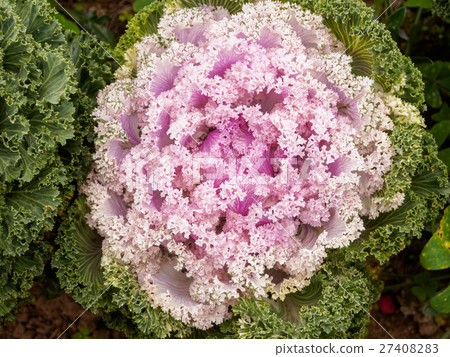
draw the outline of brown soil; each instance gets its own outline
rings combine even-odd
[[[412,310],[406,315],[403,311],[399,311],[391,315],[387,315],[383,314],[379,311],[371,311],[372,318],[368,327],[369,332],[366,338],[371,339],[387,339],[391,338],[398,339],[434,339],[441,338],[444,334],[446,330],[443,326],[438,326],[432,317],[426,316],[416,310],[417,311]]]
[[[88,12],[95,11],[99,17],[106,15],[112,20],[105,26],[115,35],[117,40],[125,31],[126,27],[126,22],[119,19],[122,14],[129,13],[133,14],[134,13],[132,8],[133,0],[117,0],[113,1],[109,0],[88,0],[84,1],[70,0],[59,0],[58,3],[66,9],[75,9],[75,5],[78,3],[83,4],[83,12]]]
[[[84,312],[84,309],[79,305],[67,294],[64,294],[52,300],[46,300],[42,297],[35,301],[23,307],[17,319],[0,330],[0,338],[19,339],[46,339],[61,338],[74,338],[75,334],[85,327],[90,331],[89,337],[106,339],[115,338],[124,338],[123,334],[117,331],[111,330],[106,327],[103,322],[100,314],[94,314],[88,311]],[[75,323],[74,321],[81,315],[81,316]]]
[[[125,338],[124,333],[108,329],[101,320],[101,315],[86,311],[79,305],[67,294],[63,294],[57,298],[50,300],[39,299],[25,306],[15,321],[0,330],[0,339],[8,338],[13,339],[49,339],[56,338],[69,328],[60,338],[74,338],[75,334],[84,328],[88,328],[90,332],[89,338],[112,339]],[[406,309],[402,307],[395,314],[389,315],[382,314],[379,310],[372,310],[371,314],[375,320],[371,319],[368,327],[369,331],[367,338],[372,339],[383,339],[390,338],[389,334],[396,339],[416,338],[414,339],[441,338],[447,329],[443,326],[438,326],[432,317],[425,316],[421,313],[420,308],[412,309]],[[82,315],[77,321],[73,323],[80,315]]]

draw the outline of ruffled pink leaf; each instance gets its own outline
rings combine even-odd
[[[120,196],[114,193],[110,193],[110,196],[102,207],[102,209],[105,215],[112,216],[126,216],[127,210],[126,204]]]
[[[191,27],[184,27],[179,25],[175,28],[174,33],[176,38],[182,43],[192,43],[197,46],[200,41],[204,39],[204,32],[207,28],[207,24],[200,23],[194,25]]]
[[[151,201],[152,205],[157,211],[161,211],[161,208],[163,203],[165,199],[161,194],[161,191],[157,190],[153,190],[152,195],[152,197]]]
[[[209,78],[214,78],[215,76],[224,77],[226,71],[231,68],[231,66],[239,61],[243,60],[245,56],[243,54],[239,54],[234,51],[229,50],[227,51],[222,51],[218,54],[217,61],[214,65],[213,68],[209,74]]]
[[[281,35],[271,30],[267,27],[263,27],[260,32],[260,38],[257,42],[259,45],[267,49],[278,47],[281,47]]]
[[[291,16],[290,20],[288,22],[291,26],[297,35],[300,39],[303,45],[307,48],[313,47],[317,47],[319,42],[317,37],[315,33],[312,31],[307,29],[301,25],[299,23],[295,17],[296,16]]]
[[[349,98],[339,87],[330,81],[327,77],[325,73],[312,70],[308,72],[316,79],[320,82],[326,85],[327,88],[335,92],[338,96],[337,107],[340,114],[350,117],[354,122],[357,129],[361,128],[362,119],[357,106],[360,96],[359,94],[353,98]]]
[[[235,132],[234,141],[234,142],[238,142],[243,144],[245,146],[250,146],[252,143],[254,139],[254,135],[248,127],[247,123],[244,120],[237,128]]]
[[[220,130],[216,129],[212,131],[211,131],[200,146],[200,151],[205,152],[210,152],[215,145],[219,142],[222,133]]]
[[[134,146],[139,144],[140,142],[139,131],[139,124],[137,116],[134,115],[124,114],[119,119],[122,125],[122,127],[129,140],[129,143]]]
[[[347,173],[352,172],[358,170],[358,167],[354,160],[347,158],[342,157],[337,159],[333,162],[329,164],[328,165],[329,172],[334,176],[338,176],[342,174],[343,173]]]
[[[257,222],[255,226],[258,227],[271,223],[273,223],[272,220],[268,219],[267,217],[263,217],[260,221]]]
[[[347,231],[345,222],[342,219],[337,213],[336,210],[332,209],[331,211],[330,209],[330,219],[323,225],[324,229],[328,232],[327,237],[328,240],[330,240],[342,237],[343,234]]]
[[[195,91],[193,91],[189,100],[188,104],[198,109],[204,108],[207,103],[209,99],[209,97],[201,93],[201,91],[197,90]]]
[[[206,255],[206,250],[204,245],[199,245],[195,242],[200,238],[196,235],[192,234],[191,233],[189,237],[186,241],[185,239],[185,244],[189,250],[191,252],[195,255],[196,259],[200,259],[204,258],[207,254]]]
[[[264,158],[264,160],[259,160],[261,161],[258,168],[258,173],[263,173],[271,177],[275,176],[274,175],[274,172],[273,167],[271,163],[270,158]]]
[[[299,242],[302,248],[307,249],[309,250],[313,248],[317,240],[319,235],[317,231],[312,227],[309,225],[304,224],[303,223],[301,232],[298,238],[297,239]]]
[[[252,105],[260,104],[262,113],[270,113],[277,104],[283,103],[283,102],[287,95],[286,91],[282,91],[281,93],[278,93],[273,90],[268,91],[265,88],[264,91],[259,93],[255,95]]]
[[[178,72],[180,68],[175,66],[168,61],[167,60],[163,60],[156,65],[156,68],[153,74],[153,78],[150,89],[153,93],[157,96],[164,92],[173,88],[174,82]]]
[[[122,161],[125,157],[130,151],[130,149],[125,147],[125,143],[123,141],[119,140],[111,140],[109,144],[109,149],[107,154],[109,158],[115,159],[117,165],[120,165]]]
[[[157,131],[158,141],[158,146],[160,150],[166,146],[174,143],[174,140],[170,138],[167,132],[170,126],[170,117],[168,113],[164,111],[164,112],[161,113],[158,123],[160,125],[161,129]]]
[[[255,173],[256,172],[260,174],[265,174],[271,177],[275,176],[274,175],[274,170],[271,161],[270,150],[269,148],[264,152],[263,157],[253,158],[255,159],[251,160],[254,166],[250,169]]]
[[[168,262],[164,262],[161,266],[160,270],[153,276],[153,281],[158,290],[163,294],[168,293],[173,300],[172,303],[176,303],[180,305],[180,307],[192,307],[199,304],[191,298],[189,290],[191,284],[193,280],[180,271],[175,270],[172,263]]]
[[[255,196],[252,192],[248,192],[246,197],[243,200],[237,199],[232,204],[228,206],[230,210],[234,212],[243,216],[247,216],[249,212],[249,209],[252,204],[256,202]]]

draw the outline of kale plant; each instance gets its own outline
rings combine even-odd
[[[55,11],[44,1],[0,0],[0,221],[0,318],[10,321],[21,302],[30,298],[29,290],[35,277],[40,275],[53,250],[52,241],[52,230],[75,193],[76,185],[84,180],[89,169],[89,153],[93,142],[91,112],[96,103],[97,92],[111,80],[111,61],[97,45],[89,39],[88,35],[77,35],[63,31],[53,16]]]

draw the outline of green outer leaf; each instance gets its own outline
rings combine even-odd
[[[6,168],[15,164],[16,164],[20,157],[19,153],[11,151],[0,144],[0,171],[1,171],[5,172]]]
[[[74,239],[73,243],[74,247],[74,263],[77,267],[77,271],[83,284],[97,287],[101,287],[103,280],[102,273],[100,269],[100,262],[102,254],[102,242],[103,238],[89,228],[82,217],[79,217],[79,220],[75,221],[71,226],[63,228],[74,230],[72,233],[65,233],[68,234],[72,234]],[[85,205],[85,200],[79,200],[77,203],[78,207],[77,212],[84,212],[85,208],[79,206]]]
[[[403,4],[407,7],[420,7],[426,9],[431,9],[433,6],[433,1],[431,0],[408,0]]]
[[[373,72],[373,53],[369,50],[375,45],[367,34],[352,34],[351,31],[354,26],[358,26],[361,20],[358,16],[354,16],[346,22],[342,22],[329,17],[324,20],[325,25],[332,30],[338,40],[345,44],[346,51],[345,49],[346,54],[352,57],[352,71],[355,75],[371,77]]]
[[[241,298],[239,304],[232,307],[237,319],[231,322],[233,327],[228,329],[234,331],[234,337],[241,338],[360,338],[366,333],[365,326],[368,321],[369,316],[367,312],[373,300],[378,298],[382,286],[370,278],[363,263],[352,266],[343,265],[341,261],[342,257],[340,253],[331,253],[324,267],[327,272],[321,271],[315,275],[322,280],[322,297],[314,304],[302,306],[297,313],[299,320],[298,324],[287,321],[279,315],[273,305],[267,301],[256,301],[252,299]]]
[[[111,62],[86,34],[78,36],[68,32],[64,35],[60,25],[54,17],[55,13],[44,0],[0,0],[0,256],[0,324],[11,321],[21,303],[30,300],[31,295],[26,291],[32,287],[33,278],[42,273],[45,264],[50,258],[51,245],[46,239],[52,239],[49,233],[54,226],[57,215],[64,209],[74,192],[75,185],[85,179],[90,168],[89,157],[93,124],[89,115],[96,103],[96,93],[112,79]]]
[[[309,285],[300,291],[287,295],[283,301],[268,299],[263,299],[271,304],[277,313],[278,316],[287,321],[294,323],[300,323],[298,312],[301,306],[312,305],[316,304],[322,297],[322,276],[314,276],[310,281]]]
[[[422,251],[420,258],[420,261],[423,267],[430,270],[441,270],[450,267],[450,206],[445,209],[443,218],[441,220],[439,229],[434,233]]]
[[[157,0],[134,0],[133,4],[132,6],[134,11],[137,12],[141,10],[146,6],[155,1]]]
[[[436,295],[430,299],[430,304],[433,309],[439,312],[444,313],[450,313],[450,286],[447,286],[447,288]]]
[[[60,203],[58,190],[51,188],[45,188],[29,191],[18,191],[12,192],[6,196],[6,203],[14,210],[18,212],[29,212],[33,217],[39,218],[43,216],[45,211],[52,210],[56,210]]]
[[[180,8],[192,8],[201,5],[216,6],[220,6],[228,10],[232,14],[241,11],[243,4],[249,1],[237,0],[173,0],[170,2]]]
[[[450,192],[450,187],[447,185],[443,186],[439,184],[439,180],[446,177],[445,171],[441,165],[438,169],[422,173],[413,177],[411,184],[411,189],[415,194],[426,198],[429,194],[434,193],[440,195],[444,195],[448,196]]]
[[[155,1],[138,12],[128,23],[126,32],[121,37],[114,51],[114,55],[118,58],[120,62],[124,63],[124,56],[125,52],[146,35],[154,34],[157,30],[157,26],[165,8],[166,0]]]
[[[424,103],[423,84],[420,71],[414,67],[410,59],[402,55],[396,43],[392,38],[390,33],[383,24],[375,21],[373,10],[365,5],[362,1],[354,0],[282,0],[299,4],[323,16],[325,22],[339,39],[343,40],[347,47],[351,47],[346,51],[354,58],[354,73],[368,74],[374,79],[387,91],[396,87],[406,79],[405,84],[395,91],[396,95],[424,110]]]

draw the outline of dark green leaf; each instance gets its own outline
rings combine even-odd
[[[6,196],[6,202],[11,208],[18,212],[28,212],[37,219],[40,219],[46,211],[52,210],[54,211],[60,205],[59,192],[53,188],[44,188],[42,189],[16,191],[11,193]]]
[[[450,148],[447,148],[440,151],[439,150],[438,156],[440,160],[442,160],[447,167],[450,172]]]
[[[421,273],[414,276],[413,279],[415,283],[419,284],[424,285],[428,282],[430,278],[430,273],[427,271],[425,271]]]
[[[441,87],[446,91],[450,91],[450,77],[444,77],[437,80],[437,84]]]
[[[430,281],[425,287],[427,295],[430,298],[436,293],[439,287],[439,282],[436,280],[432,281]]]
[[[438,89],[437,85],[433,83],[434,84],[427,84],[425,90],[425,95],[426,103],[429,105],[433,108],[439,108],[442,104],[442,99]]]
[[[398,31],[403,22],[406,15],[406,9],[405,7],[401,7],[398,9],[387,18],[386,22],[388,26],[388,28],[393,36],[396,37],[398,36]]]
[[[431,58],[423,56],[412,56],[411,59],[415,65],[419,67],[425,65],[431,65],[433,62]]]
[[[427,295],[425,287],[423,285],[419,285],[411,288],[411,291],[415,297],[416,296],[420,301],[424,301],[427,297]]]
[[[437,121],[450,120],[450,109],[447,103],[444,103],[441,107],[440,111],[439,112],[434,114],[431,116],[434,121]]]
[[[432,127],[430,131],[433,135],[435,139],[437,146],[440,147],[445,141],[450,134],[450,120],[444,120],[439,122]]]
[[[408,46],[412,46],[415,43],[422,31],[422,28],[420,24],[414,24],[409,34],[408,45]]]
[[[112,32],[101,24],[94,22],[93,21],[91,25],[92,27],[92,33],[100,40],[107,43],[112,47],[116,46],[116,41],[114,36]]]
[[[0,143],[0,172],[4,172],[7,167],[10,166],[14,165],[16,162],[20,160],[20,156],[18,152],[12,152],[11,150],[7,149]]]

